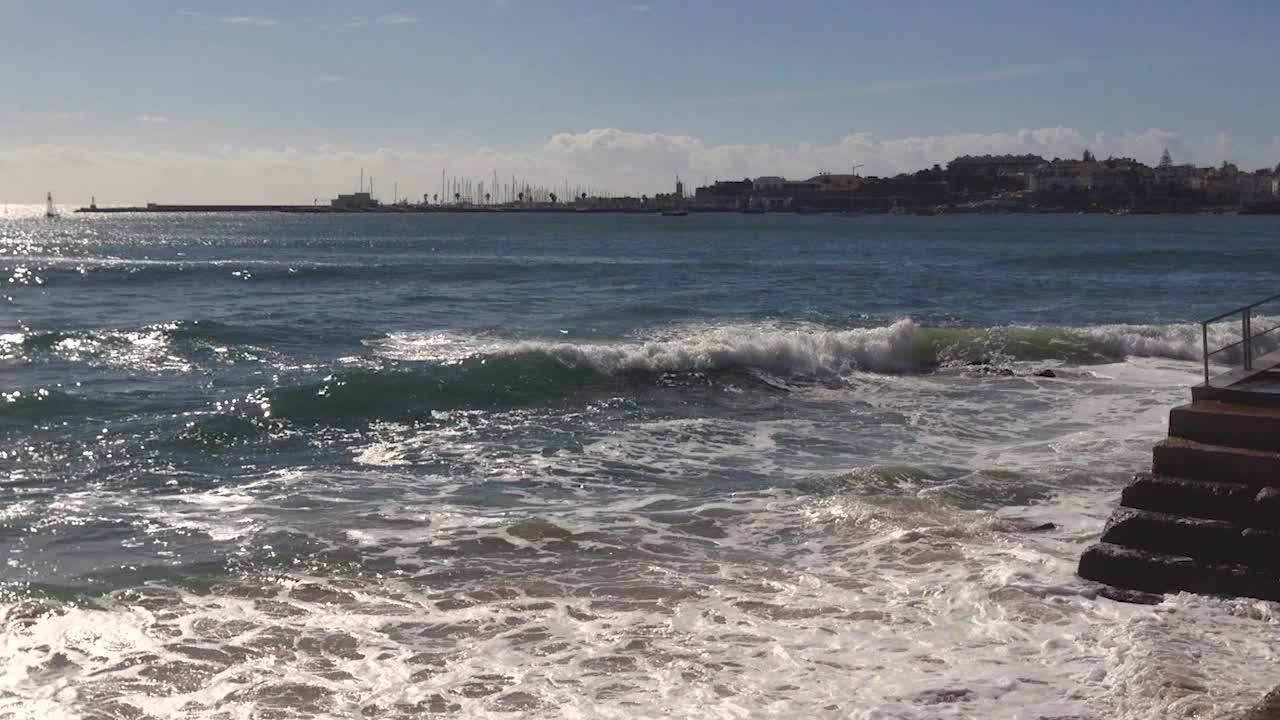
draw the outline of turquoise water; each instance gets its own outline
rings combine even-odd
[[[415,717],[425,712],[580,717],[741,716],[924,717],[1171,716],[1188,708],[1226,714],[1253,689],[1248,679],[1214,679],[1213,665],[1271,658],[1272,605],[1181,597],[1155,610],[1115,605],[1073,575],[1075,557],[1096,535],[1125,478],[1146,464],[1170,406],[1183,401],[1199,370],[1200,318],[1277,291],[1271,266],[1280,228],[1270,217],[950,216],[943,217],[687,216],[300,216],[262,215],[0,217],[0,546],[3,551],[0,714],[81,717]]]

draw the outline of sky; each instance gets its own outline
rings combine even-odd
[[[496,174],[554,187],[568,184],[615,194],[669,192],[678,174],[690,184],[763,175],[806,177],[821,171],[885,175],[918,169],[968,153],[1034,152],[1046,156],[1077,156],[1084,150],[1154,162],[1166,146],[1177,162],[1259,168],[1280,163],[1280,92],[1276,91],[1278,1],[1055,2],[791,0],[496,0],[241,2],[234,0],[0,0],[0,202],[40,202],[48,189],[66,203],[223,202],[310,202],[357,189],[361,167],[382,199],[440,192],[440,173],[484,180]]]

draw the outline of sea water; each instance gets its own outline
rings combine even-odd
[[[1146,468],[1169,413],[1200,377],[1200,318],[1275,292],[1280,225],[1265,217],[617,215],[70,215],[54,221],[0,215],[0,718],[504,717],[1198,718],[1231,716],[1268,688],[1279,645],[1276,604],[1179,595],[1153,607],[1115,603],[1073,573],[1132,473]],[[1210,341],[1232,342],[1228,323]]]

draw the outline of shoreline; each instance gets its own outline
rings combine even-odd
[[[670,210],[615,207],[578,208],[567,206],[387,206],[365,209],[349,209],[324,206],[268,205],[185,205],[172,205],[81,207],[74,210],[74,214],[115,214],[136,213],[159,214],[202,213],[251,213],[270,212],[288,214],[342,215],[361,214],[604,214],[660,215]],[[905,209],[896,212],[879,210],[824,210],[810,209],[762,211],[715,207],[688,207],[681,209],[689,214],[794,215],[858,216],[887,215],[933,216],[938,215],[1223,215],[1229,214],[1250,215],[1265,215],[1280,214],[1280,208],[1257,209],[1233,207],[1212,207],[1178,210],[1157,210],[1041,208],[989,210],[985,209],[928,207]]]

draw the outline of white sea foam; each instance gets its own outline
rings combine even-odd
[[[470,357],[531,353],[546,354],[572,366],[588,367],[603,372],[681,372],[752,368],[780,374],[833,375],[858,370],[878,372],[912,372],[931,369],[944,362],[984,359],[1005,360],[1119,361],[1127,357],[1150,357],[1197,361],[1202,353],[1202,332],[1198,324],[1134,325],[1108,325],[1077,327],[1010,326],[970,329],[924,327],[907,318],[885,326],[836,330],[805,324],[749,323],[679,328],[655,338],[607,342],[570,342],[555,340],[515,340],[448,333],[395,333],[365,342],[379,355],[400,360],[458,361]],[[1239,327],[1228,323],[1212,325],[1208,338],[1212,350],[1239,341]],[[1259,328],[1280,324],[1280,319],[1257,318],[1254,325]],[[1264,337],[1257,346],[1260,351],[1275,349],[1276,341]],[[1239,351],[1229,351],[1217,359],[1233,362]]]
[[[1114,355],[1164,358],[1197,361],[1202,358],[1205,337],[1200,325],[1195,323],[1151,325],[1115,324],[1079,328],[1073,331],[1089,338]],[[1239,343],[1242,338],[1242,330],[1238,318],[1209,325],[1207,339],[1211,351]],[[1253,318],[1253,332],[1257,333],[1280,325],[1280,317],[1257,316]],[[1264,336],[1255,343],[1255,353],[1274,351],[1279,347],[1275,336]],[[1236,348],[1223,354],[1222,360],[1233,362],[1241,355]]]
[[[525,342],[509,346],[508,353],[543,352],[571,365],[583,365],[607,372],[644,371],[702,371],[731,368],[755,368],[782,373],[828,374],[860,369],[887,371],[908,371],[921,369],[929,359],[918,345],[916,324],[909,320],[901,320],[885,327],[839,331],[815,331],[807,329],[781,329],[746,326],[709,328],[686,337],[624,345]]]
[[[461,717],[702,718],[777,717],[911,718],[984,717],[1227,718],[1268,689],[1269,677],[1237,668],[1272,666],[1280,653],[1280,605],[1179,595],[1154,608],[1113,603],[1073,574],[1079,553],[1099,532],[1126,474],[1143,466],[1168,414],[1196,377],[1196,364],[1162,357],[1097,365],[1064,379],[951,374],[854,376],[843,382],[791,388],[784,412],[772,412],[767,401],[730,417],[635,417],[624,403],[601,402],[565,418],[558,411],[444,412],[421,424],[378,424],[352,456],[366,470],[301,471],[133,506],[141,528],[199,529],[212,540],[254,551],[256,522],[371,562],[371,571],[310,572],[310,558],[261,575],[222,578],[194,590],[155,584],[116,593],[83,608],[4,601],[0,646],[0,714],[57,718],[100,712],[171,717],[283,715],[409,717],[451,710]],[[127,503],[105,493],[94,502]]]
[[[589,367],[603,372],[660,371],[680,372],[752,367],[780,372],[818,374],[833,373],[860,368],[905,371],[920,369],[926,360],[915,346],[916,325],[906,318],[886,327],[824,332],[808,326],[791,328],[765,324],[750,324],[693,328],[661,339],[610,343],[582,343],[531,340],[517,341],[461,336],[444,333],[395,333],[367,343],[382,356],[406,360],[454,360],[477,355],[535,353],[547,354],[569,365]]]
[[[424,563],[421,577],[347,579],[301,575],[228,581],[200,594],[151,587],[111,597],[95,606],[40,614],[10,606],[0,642],[0,708],[23,716],[78,717],[89,708],[169,717],[244,716],[287,711],[310,717],[410,717],[450,708],[464,716],[689,717],[1020,718],[1024,717],[1225,718],[1268,688],[1265,674],[1235,672],[1240,667],[1267,667],[1276,662],[1279,614],[1274,604],[1178,596],[1155,609],[1101,599],[1073,574],[1080,529],[1029,535],[1019,514],[959,512],[925,504],[869,505],[853,498],[793,499],[759,497],[719,501],[697,509],[704,521],[713,517],[724,534],[710,543],[661,520],[623,526],[607,514],[557,520],[564,532],[591,533],[597,558],[583,565],[546,550],[545,540],[513,543],[528,552],[518,564]],[[556,525],[517,516],[479,526],[493,540]],[[1073,506],[1048,505],[1031,509],[1035,521],[1075,518]],[[413,538],[360,535],[360,545],[416,542]],[[678,540],[684,556],[660,556]],[[634,531],[641,542],[616,542]]]

